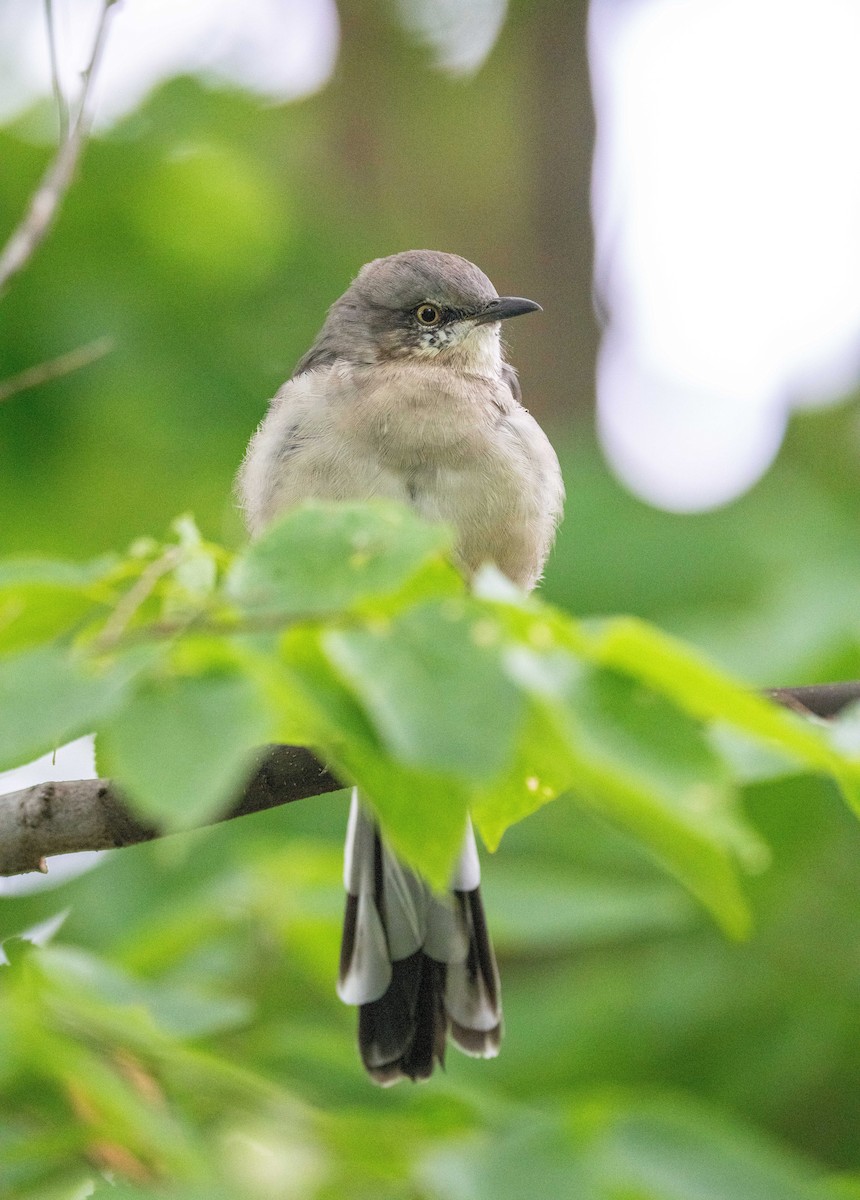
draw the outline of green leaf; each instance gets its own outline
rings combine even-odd
[[[176,589],[166,597],[165,612],[169,614],[182,611],[183,607],[199,603],[213,592],[216,584],[218,569],[215,548],[204,542],[191,514],[185,514],[172,522],[172,529],[176,533],[182,556],[171,574]]]
[[[509,785],[502,810],[494,814],[491,796],[486,796],[476,812],[480,827],[492,844],[499,838],[505,820],[517,819],[559,791],[563,778],[578,797],[644,845],[700,899],[728,932],[741,937],[749,927],[749,913],[738,879],[738,856],[757,866],[765,852],[759,840],[740,816],[726,766],[711,746],[701,726],[673,703],[625,676],[578,663],[574,658],[554,649],[544,653],[520,647],[508,654],[508,668],[533,695],[536,705],[527,727],[530,736],[518,752],[518,771],[531,768],[531,776],[517,798]]]
[[[241,608],[252,614],[276,613],[288,617],[331,614],[367,600],[377,600],[400,589],[414,573],[450,548],[451,536],[446,527],[426,524],[404,507],[376,501],[371,504],[333,504],[309,503],[294,510],[272,526],[237,559],[228,577],[228,593]]]
[[[622,875],[617,878],[572,869],[570,864],[561,865],[503,855],[494,861],[481,882],[487,912],[491,913],[495,946],[503,953],[515,952],[519,957],[614,944],[690,929],[700,918],[694,902],[672,881],[663,879],[651,880]]]
[[[744,936],[749,929],[749,910],[738,879],[737,858],[744,855],[758,863],[762,844],[740,818],[731,784],[723,764],[710,747],[701,728],[672,704],[625,677],[597,670],[581,677],[572,698],[577,710],[571,730],[571,743],[588,804],[624,828],[653,853],[702,901],[731,935]]]
[[[323,634],[322,646],[360,700],[389,754],[408,766],[483,781],[497,776],[510,761],[523,710],[521,694],[505,672],[500,655],[501,629],[490,613],[474,602],[450,600],[420,606],[399,615],[390,622],[356,630],[334,630]]]
[[[740,855],[748,850],[750,835],[737,818],[735,799],[728,770],[707,739],[701,725],[668,700],[626,676],[598,669],[583,674],[576,682],[572,699],[576,705],[577,740],[590,755],[611,760],[620,772],[640,779],[650,791],[665,798],[677,818],[732,848]]]
[[[125,665],[100,673],[65,649],[54,645],[27,650],[0,659],[0,771],[25,763],[77,737],[90,732],[120,705],[129,679],[129,671]]]
[[[30,954],[36,952],[36,945],[29,939],[22,936],[11,936],[0,942],[0,949],[5,958],[6,964],[13,966],[23,961]]]
[[[107,577],[116,567],[118,561],[115,555],[106,555],[99,558],[81,563],[69,560],[60,560],[33,558],[9,559],[0,560],[0,590],[22,584],[38,584],[49,586],[82,589],[91,587]]]
[[[250,1015],[248,1000],[207,994],[192,984],[179,986],[139,979],[96,955],[74,947],[55,945],[39,952],[39,965],[46,978],[61,986],[73,1003],[89,1009],[94,1021],[100,1010],[110,1015],[112,1009],[145,1009],[158,1029],[170,1037],[198,1038],[245,1023]]]
[[[561,726],[552,709],[533,695],[526,699],[525,715],[516,741],[513,758],[503,776],[477,788],[472,796],[471,811],[475,824],[490,851],[497,849],[506,830],[571,788],[576,778],[576,765],[571,755],[567,733]]]
[[[377,813],[389,840],[400,856],[440,890],[448,885],[451,869],[462,844],[469,801],[469,789],[456,778],[436,772],[414,769],[394,759],[379,738],[367,713],[336,672],[323,649],[319,631],[297,628],[284,636],[282,653],[286,669],[295,691],[302,697],[306,719],[314,730],[313,742],[339,778],[359,785],[363,795]]]
[[[523,1112],[499,1128],[493,1137],[472,1138],[462,1146],[440,1147],[432,1150],[425,1157],[421,1172],[422,1182],[432,1200],[521,1200],[536,1193],[561,1200],[610,1200],[610,1196],[598,1189],[571,1148],[569,1136],[557,1109],[546,1113]]]
[[[792,757],[807,768],[829,774],[838,782],[851,806],[860,815],[860,760],[838,753],[822,725],[797,715],[748,689],[704,660],[697,652],[649,625],[630,617],[602,622],[593,638],[591,651],[599,661],[626,671],[657,691],[661,691],[690,713],[702,719],[721,721]]]
[[[71,631],[90,615],[97,615],[105,611],[105,598],[99,594],[98,584],[113,568],[115,561],[111,556],[83,564],[50,560],[9,560],[0,562],[0,651],[7,652],[24,649],[58,637]]]
[[[189,827],[212,816],[228,804],[250,770],[254,749],[266,740],[271,723],[254,682],[238,671],[224,668],[194,675],[180,676],[160,675],[146,678],[119,712],[101,728],[97,746],[100,767],[120,782],[137,810],[169,828]]]
[[[609,1095],[576,1105],[571,1116],[572,1130],[591,1177],[599,1182],[601,1197],[647,1197],[652,1200],[734,1200],[751,1196],[758,1200],[814,1200],[816,1171],[789,1151],[697,1105],[690,1097],[651,1102]]]
[[[393,849],[437,890],[442,891],[448,887],[453,865],[462,847],[470,798],[468,789],[457,781],[429,772],[413,771],[398,765],[366,744],[352,743],[333,763],[335,770],[341,763],[345,772],[360,784],[362,798],[368,801],[381,820],[382,826]]]

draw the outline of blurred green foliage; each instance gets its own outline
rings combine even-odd
[[[800,950],[800,972],[855,990],[830,928],[824,965],[808,964],[793,914],[788,945],[769,946],[766,920],[744,951],[732,951],[658,872],[661,863],[735,936],[750,929],[738,868],[762,871],[771,843],[784,870],[781,827],[768,828],[797,789],[804,807],[824,783],[798,771],[829,773],[855,808],[860,762],[824,729],[763,702],[678,643],[637,619],[577,623],[486,572],[470,596],[445,558],[448,536],[393,505],[309,506],[292,512],[237,558],[201,539],[188,517],[178,521],[173,543],[137,542],[129,556],[82,567],[33,559],[3,564],[6,653],[0,653],[1,763],[8,765],[93,727],[103,771],[127,785],[140,811],[177,830],[213,815],[235,790],[255,747],[267,740],[305,741],[363,789],[397,849],[442,887],[458,850],[467,808],[491,847],[526,815],[542,812],[509,836],[503,867],[487,882],[506,979],[507,1048],[498,1065],[451,1061],[447,1078],[390,1101],[356,1073],[344,1012],[331,998],[340,902],[330,800],[305,805],[305,817],[277,811],[159,845],[118,853],[80,880],[0,906],[0,1097],[10,1118],[0,1141],[0,1168],[14,1196],[87,1195],[87,1179],[130,1180],[144,1189],[170,1181],[193,1186],[174,1195],[232,1195],[336,1195],[517,1196],[535,1171],[572,1196],[734,1197],[741,1183],[753,1195],[811,1196],[815,1171],[668,1089],[686,1087],[738,1101],[737,1074],[756,1065],[753,1101],[784,1100],[784,1088],[822,1032],[784,991],[786,967]],[[766,834],[757,833],[737,804],[737,785],[757,777]],[[35,949],[27,931],[49,920],[64,926],[48,949]],[[831,837],[848,845],[859,833],[833,810]],[[774,997],[786,1003],[776,1043],[760,1029],[775,1017]],[[788,901],[779,894],[770,919],[780,934]],[[853,1025],[824,1028],[833,1050]],[[544,805],[566,791],[581,805]],[[810,928],[806,949],[822,947]]]
[[[693,871],[708,841],[734,877],[738,856],[759,871],[743,881],[753,920],[746,941],[728,940],[660,865],[658,809],[625,824],[609,767],[635,759],[670,820],[672,799],[694,775],[722,790],[741,749],[701,742],[695,687],[679,698],[646,681],[656,712],[630,705],[634,661],[615,662],[565,698],[595,722],[590,737],[607,762],[596,809],[563,797],[511,828],[486,868],[486,896],[505,986],[506,1038],[499,1060],[479,1064],[451,1054],[446,1072],[422,1088],[377,1092],[361,1076],[352,1042],[353,1014],[335,1000],[344,797],[324,798],[103,857],[96,869],[58,887],[0,901],[0,935],[9,964],[0,968],[0,1193],[30,1200],[166,1195],[176,1200],[275,1197],[518,1198],[539,1191],[576,1200],[786,1200],[860,1197],[857,890],[860,883],[860,829],[831,781],[810,774],[773,778],[767,763],[745,760],[741,807],[725,802],[726,825],[676,815]],[[58,629],[108,621],[117,601],[161,552],[157,540],[121,553],[144,530],[160,538],[177,512],[193,510],[206,537],[237,547],[242,537],[229,486],[253,425],[361,261],[411,245],[432,245],[473,256],[501,286],[543,297],[539,283],[513,278],[508,245],[539,261],[522,230],[537,189],[520,96],[529,84],[521,7],[486,68],[473,81],[447,81],[401,40],[371,61],[362,99],[383,122],[372,154],[344,168],[357,76],[283,109],[176,79],[109,136],[94,141],[52,238],[2,302],[0,373],[4,377],[106,334],[116,346],[106,360],[0,405],[0,551],[0,623],[3,762],[104,722],[106,759],[145,784],[150,766],[199,767],[191,756],[132,762],[141,742],[114,716],[138,704],[132,726],[161,750],[201,731],[198,759],[224,750],[223,722],[248,744],[262,735],[257,701],[241,691],[252,662],[256,687],[282,714],[281,736],[326,732],[266,669],[260,644],[181,651],[176,678],[213,673],[223,693],[207,718],[202,694],[184,696],[180,710],[194,718],[165,734],[151,691],[181,687],[145,649],[93,685],[87,708],[67,655],[44,645]],[[548,416],[565,465],[569,504],[543,594],[578,617],[629,612],[684,638],[754,686],[860,676],[857,533],[860,516],[860,414],[855,404],[798,417],[776,467],[750,494],[725,510],[697,517],[660,514],[625,494],[608,474],[585,431],[541,397],[541,370],[524,371],[525,400]],[[365,629],[344,631],[328,611],[323,634],[292,650],[293,679],[321,679],[320,659],[351,705],[402,771],[426,716],[372,683],[395,676],[428,626],[404,627],[382,652]],[[207,598],[230,559],[185,527],[145,620],[178,620]],[[0,131],[0,223],[13,227],[47,156],[26,138],[32,118]],[[506,789],[474,794],[493,759],[461,761],[491,840],[519,809]],[[218,773],[181,778],[182,814],[215,804],[236,763],[218,758]],[[431,550],[406,564],[421,580],[403,608],[456,587]],[[249,554],[221,600],[253,610],[254,579],[272,570]],[[26,931],[61,914],[64,923],[47,949],[31,949]],[[458,182],[455,198],[435,198],[439,164]],[[578,625],[596,663],[602,628]],[[370,770],[354,741],[351,768]],[[163,779],[150,804],[163,813]]]

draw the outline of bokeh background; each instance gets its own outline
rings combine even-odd
[[[506,331],[526,401],[558,446],[570,498],[543,592],[576,615],[635,612],[684,637],[755,686],[860,677],[860,410],[853,392],[860,362],[860,90],[856,71],[860,18],[851,0],[439,0],[314,0],[162,3],[126,0],[115,8],[99,84],[96,133],[51,237],[0,303],[0,378],[107,336],[113,349],[91,366],[0,403],[0,554],[87,557],[166,530],[177,513],[192,511],[205,534],[234,546],[244,537],[230,487],[250,432],[361,262],[413,246],[453,250],[479,263],[502,292],[534,296],[545,312]],[[532,1194],[635,1200],[860,1196],[860,959],[857,911],[860,831],[829,786],[806,780],[749,787],[745,805],[775,850],[772,866],[750,882],[757,928],[745,945],[728,944],[684,894],[626,841],[563,799],[512,831],[487,869],[487,896],[506,986],[507,1041],[498,1062],[478,1065],[452,1056],[446,1076],[421,1089],[373,1092],[354,1062],[350,1014],[334,1000],[343,801],[306,802],[168,845],[125,850],[66,884],[53,872],[42,891],[8,889],[0,901],[0,938],[39,926],[79,954],[77,979],[149,1012],[161,1032],[243,1065],[296,1101],[297,1124],[287,1129],[234,1096],[211,1112],[187,1076],[162,1083],[188,1163],[221,1162],[233,1196],[515,1197]],[[29,0],[0,0],[0,229],[14,228],[57,138],[43,8]],[[7,1167],[9,1195],[80,1196],[79,1132],[41,1148],[44,1177]],[[65,84],[74,89],[99,5],[59,0],[54,9]],[[159,1172],[141,1148],[115,1174],[145,1187]],[[58,1092],[57,1128],[71,1118]]]

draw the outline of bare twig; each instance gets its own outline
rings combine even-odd
[[[108,354],[113,348],[113,339],[105,337],[74,349],[54,359],[43,362],[26,369],[16,375],[0,381],[0,404],[22,392],[70,374],[94,362]]]
[[[11,279],[22,270],[45,238],[71,183],[78,160],[89,133],[92,117],[89,102],[93,81],[97,72],[107,34],[109,14],[116,0],[105,0],[96,31],[90,62],[83,74],[81,90],[74,119],[67,136],[61,143],[39,186],[32,196],[28,210],[20,223],[12,233],[0,255],[0,296],[4,292]]]
[[[169,548],[158,558],[149,563],[135,582],[122,597],[114,609],[95,643],[95,648],[100,651],[113,648],[120,640],[133,616],[150,595],[160,579],[176,567],[182,558],[182,547],[174,546]]]
[[[59,136],[59,144],[64,143],[68,137],[69,119],[69,110],[67,98],[64,93],[60,76],[53,0],[44,0],[53,93],[57,109]]]
[[[125,629],[107,645],[103,641],[104,634],[92,644],[95,650],[111,649],[121,643],[123,647],[156,641],[173,639],[180,634],[192,631],[196,634],[224,637],[271,633],[281,631],[290,626],[318,619],[319,613],[290,612],[284,613],[274,611],[243,619],[235,616],[208,618],[202,613],[192,613],[179,619],[168,619],[149,623],[139,628]]]
[[[164,836],[161,830],[140,820],[126,800],[119,785],[108,779],[45,783],[0,796],[0,876],[44,870],[47,856],[86,850],[96,850],[126,846]],[[266,747],[241,794],[221,816],[212,818],[210,823],[231,819],[337,790],[346,785],[332,774],[325,764],[306,748],[286,745]],[[830,718],[849,704],[860,700],[860,680],[851,682],[790,689],[775,689],[768,693],[777,702],[808,715]]]

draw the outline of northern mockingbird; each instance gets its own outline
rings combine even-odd
[[[539,309],[534,301],[499,295],[485,274],[461,256],[416,249],[365,264],[350,287],[332,306],[316,340],[274,399],[251,441],[237,482],[249,530],[255,536],[280,513],[309,498],[346,502],[383,496],[404,502],[429,519],[449,523],[456,531],[455,559],[467,578],[488,561],[524,590],[538,582],[561,514],[564,494],[557,457],[540,427],[521,405],[516,373],[503,357],[500,322]],[[373,819],[353,793],[343,870],[347,892],[338,992],[344,1002],[359,1006],[358,1042],[365,1069],[380,1084],[430,1077],[435,1061],[443,1062],[447,1034],[468,1055],[491,1058],[498,1053],[502,1025],[498,973],[480,899],[480,870],[473,831],[469,825],[448,897],[438,897],[388,850]]]

